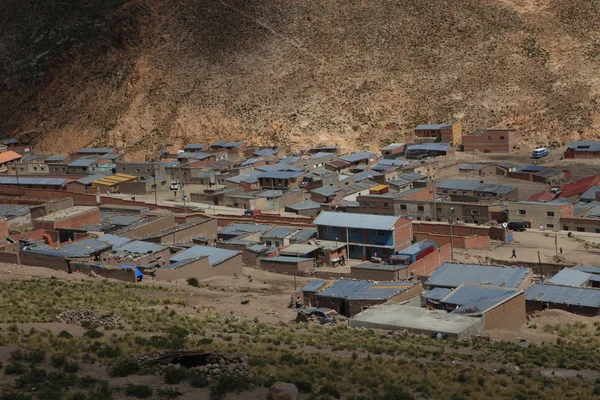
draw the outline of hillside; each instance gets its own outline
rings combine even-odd
[[[462,120],[466,131],[481,126],[520,127],[531,144],[600,136],[600,2],[593,0],[404,0],[368,2],[359,1],[237,0],[90,0],[75,2],[64,0],[7,0],[0,5],[0,131],[5,136],[15,136],[41,143],[41,150],[62,152],[86,145],[112,145],[129,154],[132,159],[152,156],[165,143],[205,142],[214,138],[245,139],[253,143],[274,142],[296,148],[323,141],[334,141],[349,149],[365,148],[400,139],[417,123]]]

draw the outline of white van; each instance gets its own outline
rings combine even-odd
[[[537,148],[532,151],[532,156],[530,157],[537,159],[542,158],[549,155],[549,151],[545,148]]]

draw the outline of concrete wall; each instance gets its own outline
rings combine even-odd
[[[484,330],[501,329],[516,329],[523,325],[526,321],[525,293],[522,293],[517,296],[487,312],[483,315],[484,323]]]

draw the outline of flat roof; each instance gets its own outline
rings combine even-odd
[[[314,259],[312,258],[295,257],[283,256],[275,256],[277,257],[272,257],[260,258],[260,262],[274,262],[289,263],[293,263],[295,264],[300,262],[309,261],[314,261]]]
[[[576,305],[594,308],[600,308],[600,289],[562,286],[547,284],[535,284],[526,291],[526,300],[545,303],[563,304],[578,306]]]
[[[99,210],[98,207],[92,206],[75,206],[66,209],[60,210],[50,214],[34,219],[37,221],[49,222],[53,222],[60,221],[65,219],[70,218],[83,214],[96,210]]]
[[[366,328],[388,330],[408,330],[413,333],[430,335],[439,333],[445,335],[455,338],[462,338],[484,329],[484,319],[449,313],[442,310],[429,310],[417,307],[405,306],[398,304],[389,303],[374,306],[360,313],[353,318],[349,320],[350,327],[355,328]]]
[[[240,252],[216,247],[195,245],[186,250],[176,254],[169,259],[172,262],[178,262],[187,259],[208,256],[210,265],[215,266],[241,253]]]
[[[66,244],[57,248],[49,246],[45,244],[35,245],[28,247],[25,251],[30,253],[46,255],[57,257],[66,257],[77,258],[88,257],[111,249],[113,245],[93,239],[83,239],[78,241]]]
[[[350,267],[352,271],[352,269],[366,269],[370,270],[391,271],[396,271],[408,268],[408,266],[407,265],[403,265],[397,264],[399,265],[384,264],[366,263],[362,263],[360,264],[354,265]]]

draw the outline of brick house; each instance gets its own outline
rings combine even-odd
[[[600,158],[600,141],[576,141],[571,143],[570,143],[567,149],[564,153],[564,159],[585,158]]]
[[[439,142],[446,143],[456,146],[462,142],[462,122],[451,122],[453,123],[437,124],[422,124],[417,126],[414,131],[415,139],[415,143]]]
[[[520,130],[514,129],[478,129],[468,134],[463,136],[464,151],[473,151],[477,150],[488,153],[508,153],[515,149],[521,136]]]
[[[387,216],[367,214],[356,214],[324,211],[315,219],[314,224],[316,225],[319,239],[346,243],[348,258],[355,259],[369,259],[374,256],[386,259],[396,250],[409,246],[413,237],[411,221],[395,216]]]
[[[574,208],[573,203],[560,201],[541,202],[525,201],[513,202],[507,204],[508,216],[508,221],[529,221],[534,229],[541,226],[545,229],[556,231],[561,230],[561,222],[565,218],[573,218]]]

